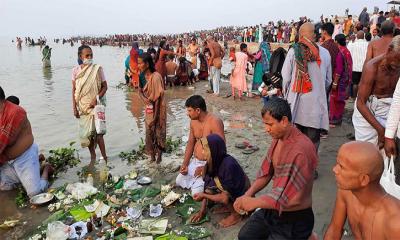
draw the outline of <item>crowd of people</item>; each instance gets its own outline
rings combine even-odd
[[[400,130],[400,42],[398,13],[376,12],[370,17],[365,7],[356,22],[350,14],[342,24],[338,19],[323,19],[315,25],[305,18],[291,25],[284,22],[279,27],[275,38],[275,24],[271,29],[258,26],[244,29],[224,28],[216,32],[202,31],[192,34],[164,36],[157,39],[159,44],[156,50],[151,44],[145,51],[138,46],[140,41],[156,42],[151,35],[116,35],[103,40],[116,42],[131,41],[132,48],[125,62],[127,83],[136,88],[145,106],[146,151],[152,162],[160,163],[165,149],[167,121],[165,91],[171,86],[188,84],[199,79],[210,80],[210,93],[220,96],[221,69],[226,49],[217,42],[220,38],[239,42],[239,52],[234,46],[227,55],[232,66],[230,81],[232,97],[240,99],[254,91],[263,97],[264,105],[261,111],[261,118],[266,132],[273,140],[255,179],[249,179],[237,160],[227,153],[223,120],[209,112],[204,98],[199,95],[189,97],[185,104],[190,122],[190,131],[183,161],[175,185],[190,190],[194,200],[203,202],[201,209],[191,217],[191,222],[198,222],[205,216],[209,201],[222,204],[221,212],[228,212],[229,216],[218,223],[223,227],[229,227],[245,219],[244,215],[251,214],[237,235],[239,239],[308,239],[313,236],[314,216],[312,205],[313,182],[318,178],[318,150],[321,138],[328,137],[329,130],[342,124],[346,101],[354,98],[354,111],[352,118],[356,140],[340,146],[333,171],[338,190],[330,224],[323,239],[341,239],[346,218],[356,239],[397,239],[400,235],[400,200],[379,184],[384,168],[384,158],[395,156],[396,183],[400,185]],[[0,190],[10,190],[20,181],[30,196],[45,190],[51,165],[44,169],[40,178],[38,152],[25,111],[11,100],[6,100],[5,93],[0,89]],[[105,105],[107,82],[101,66],[93,63],[93,52],[89,45],[83,44],[78,48],[78,65],[72,71],[72,103],[74,116],[78,119],[81,147],[88,147],[92,161],[96,160],[95,146],[99,145],[103,160],[108,161],[103,134],[97,133],[94,118],[96,104]],[[269,42],[293,42],[288,50],[281,48],[272,51]],[[247,52],[249,42],[260,42],[259,49],[254,55]],[[272,186],[264,194],[255,196],[271,182]],[[252,71],[253,79],[249,87],[247,76]],[[86,38],[81,40],[85,43],[95,43]],[[233,31],[234,34],[225,35],[224,31]],[[197,45],[200,39],[205,39],[201,46]]]

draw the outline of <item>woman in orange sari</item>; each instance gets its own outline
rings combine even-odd
[[[138,88],[139,84],[139,76],[138,63],[139,49],[139,45],[136,41],[132,43],[132,48],[130,52],[130,60],[129,64],[131,75],[131,83],[134,88]]]
[[[145,105],[145,116],[146,138],[145,142],[147,154],[151,156],[151,161],[154,162],[160,163],[162,159],[162,153],[165,149],[166,137],[166,105],[164,91],[164,83],[161,75],[157,72],[151,55],[147,53],[143,53],[138,58],[138,67],[141,73],[145,74],[146,83],[143,88],[140,89],[140,95]],[[157,154],[157,160],[155,159]]]

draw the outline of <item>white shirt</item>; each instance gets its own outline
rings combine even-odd
[[[351,54],[353,63],[353,71],[356,72],[362,72],[362,70],[366,57],[368,46],[368,42],[364,39],[357,39],[353,42],[349,43],[347,47]]]
[[[397,137],[400,138],[400,87],[400,78],[397,83],[396,88],[394,92],[392,102],[388,116],[387,123],[386,121],[385,137],[388,138],[394,139],[394,138],[397,132]]]

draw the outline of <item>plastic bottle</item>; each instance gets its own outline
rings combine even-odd
[[[106,183],[108,179],[108,176],[109,170],[107,166],[107,164],[104,159],[100,159],[99,164],[99,177],[100,183]]]
[[[93,186],[93,182],[94,182],[92,174],[88,174],[86,181],[86,183],[92,186]]]

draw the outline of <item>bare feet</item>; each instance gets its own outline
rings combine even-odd
[[[52,165],[48,164],[47,163],[44,167],[41,178],[47,180],[49,179],[49,176],[53,175],[53,174],[55,170]]]
[[[329,124],[329,128],[335,128],[337,126],[333,124]]]
[[[229,209],[230,208],[224,205],[221,205],[220,207],[213,209],[212,213],[217,214],[231,213],[231,210]]]
[[[242,216],[235,212],[236,213],[232,213],[227,217],[223,219],[219,222],[219,225],[224,228],[232,226],[236,224],[242,220]]]

